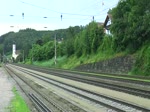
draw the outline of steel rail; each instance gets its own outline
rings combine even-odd
[[[30,98],[34,103],[36,106],[40,111],[41,112],[51,112],[53,111],[49,109],[38,97],[31,93],[28,94]]]
[[[149,98],[150,100],[150,95],[149,93],[150,91],[146,90],[136,89],[137,88],[123,86],[111,83],[101,82],[97,80],[86,78],[88,77],[85,77],[73,75],[69,76],[71,75],[68,75],[60,73],[53,72],[49,71],[51,72],[46,72],[48,73],[52,75],[53,75],[69,79],[85,83],[90,84],[97,86],[98,86],[111,89],[114,90],[121,91],[126,93],[131,94],[142,97],[147,98]],[[25,69],[17,68],[23,71]]]
[[[68,86],[78,89],[82,91],[88,92],[88,93],[102,97],[103,97],[110,100],[114,101],[118,103],[122,103],[121,104],[129,106],[134,108],[137,109],[141,110],[145,112],[150,111],[150,109],[142,107],[137,105],[131,104],[127,102],[119,100],[112,98],[102,95],[92,92],[87,90],[72,86],[68,84],[63,83],[59,81],[57,81],[53,79],[47,78],[49,77],[39,76],[40,75],[33,72],[25,70],[24,72],[22,69],[22,72],[26,73],[33,76],[37,78],[45,81],[53,85],[63,89],[70,92],[85,98],[96,103],[100,103],[99,104],[115,110],[120,112],[124,110],[119,109],[115,107],[99,101],[88,97],[79,93],[76,92],[63,87],[56,84],[52,83],[51,82],[46,79],[48,79],[52,80],[56,82],[61,83]]]
[[[12,78],[14,77],[10,74],[12,73],[16,75],[14,76],[16,76],[29,86],[35,91],[43,97],[46,97],[44,96],[40,93],[40,92],[36,90],[27,83],[26,82],[25,80],[16,74],[13,70],[8,67],[4,66],[5,70],[9,73]],[[54,103],[56,102],[51,99],[50,101],[46,99],[44,99],[50,103],[56,108],[60,111],[62,112],[66,112],[63,108],[56,103]],[[16,80],[14,79],[16,81],[17,85],[19,85],[20,88],[25,92],[24,90]],[[30,94],[26,94],[27,96]]]
[[[34,69],[39,71],[39,70],[44,72],[45,71],[61,72],[61,73],[66,72],[64,73],[69,73],[77,75],[81,75],[91,77],[101,78],[110,79],[118,80],[121,81],[119,80],[126,82],[136,83],[148,85],[150,84],[150,82],[140,81],[138,80],[150,80],[150,77],[138,76],[125,75],[113,74],[100,73],[92,72],[86,72],[74,70],[63,69],[53,68],[42,67],[38,66],[30,65],[20,64],[12,63],[12,65],[21,66],[25,68]],[[136,80],[130,80],[133,78],[138,79]]]

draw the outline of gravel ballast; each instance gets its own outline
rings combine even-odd
[[[13,86],[13,82],[12,84],[11,78],[9,78],[7,74],[1,66],[0,69],[0,112],[9,112],[9,111],[11,107],[9,107],[11,101],[14,96],[13,91],[12,93]]]

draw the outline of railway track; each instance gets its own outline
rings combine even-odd
[[[84,98],[94,102],[101,105],[105,106],[114,110],[118,112],[118,111],[121,112],[129,110],[134,110],[138,112],[138,111],[140,112],[141,111],[146,112],[150,111],[150,109],[149,109],[142,107],[132,104],[126,102],[111,98],[106,96],[91,92],[91,91],[86,90],[76,87],[70,85],[54,80],[47,77],[44,77],[39,74],[29,71],[21,69],[19,69],[23,72],[30,75],[31,76],[32,74],[32,76],[47,82],[53,85],[59,87],[57,88],[62,88],[62,89],[77,95]],[[112,103],[113,105],[106,103],[108,102],[114,102]],[[116,107],[116,105],[120,105],[120,107]],[[103,100],[97,100],[100,99],[105,99],[105,101]],[[124,109],[124,110],[122,109],[123,107]]]
[[[68,75],[72,75],[70,76],[74,75],[79,76],[77,75],[82,76],[91,77],[92,79],[92,77],[96,78],[107,79],[119,81],[130,83],[141,84],[146,85],[150,85],[150,77],[138,76],[124,75],[112,74],[108,74],[92,73],[79,71],[75,71],[62,69],[50,68],[35,66],[31,65],[19,64],[12,64],[14,65],[27,68],[30,69],[40,71],[46,73],[57,73],[61,74],[60,73],[64,75],[65,73],[68,77]]]
[[[55,71],[48,70],[50,69],[37,68],[31,67],[33,68],[28,68],[31,69],[42,72],[57,76],[64,78],[65,78],[81,82],[94,85],[97,86],[98,86],[111,89],[114,90],[120,91],[123,92],[134,95],[146,98],[149,98],[150,100],[150,89],[141,89],[137,86],[139,85],[133,86],[129,85],[129,86],[124,83],[122,84],[119,83],[119,84],[115,82],[116,80],[114,79],[109,80],[105,80],[101,77],[96,77],[86,76],[75,74],[66,73],[60,72],[53,70]],[[119,81],[122,82],[122,79]],[[136,85],[138,82],[140,81],[136,82]],[[150,85],[149,83],[146,84]],[[115,80],[115,81],[111,81],[114,80]],[[141,85],[141,80],[140,83]],[[135,84],[135,81],[134,82]]]
[[[30,98],[34,103],[36,107],[37,107],[40,112],[51,112],[53,111],[49,109],[38,97],[31,93],[28,94]]]
[[[14,72],[13,70],[6,66],[4,66],[5,69],[11,77],[15,80],[17,84],[26,95],[26,96],[30,96],[29,97],[34,104],[36,108],[36,110],[38,110],[40,112],[55,112],[57,109],[57,112],[67,112],[66,110],[59,105],[53,100],[51,99],[52,100],[48,100],[47,96],[43,94],[34,88],[30,86],[32,85],[28,85],[30,84],[28,83],[23,79],[25,78],[23,78]],[[20,84],[14,77],[14,75],[24,82],[27,86],[31,87],[32,91],[34,91],[45,100],[51,104],[51,106],[52,104],[54,108],[57,108],[53,110],[56,110],[54,111],[49,109],[49,107],[48,107],[40,100],[38,99],[40,98],[36,98],[38,97],[33,94],[34,93],[26,92],[22,86]]]

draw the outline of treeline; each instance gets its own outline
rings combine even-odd
[[[57,39],[57,56],[68,56],[68,57],[72,55],[77,55],[75,56],[79,57],[83,55],[89,55],[92,53],[96,53],[99,47],[102,43],[102,40],[104,36],[104,30],[102,25],[100,28],[96,22],[91,22],[91,23],[83,28],[84,27],[79,27],[71,28],[73,27],[68,28],[67,33],[68,37],[64,38],[66,39],[60,39],[62,40]],[[50,59],[54,57],[54,48],[55,50],[54,40],[52,41],[44,41],[46,37],[43,37],[41,41],[43,43],[41,44],[37,43],[33,45],[31,51],[30,49],[30,53],[29,58],[31,58],[35,61],[39,61],[46,60]],[[57,34],[56,35],[57,37]],[[45,42],[47,43],[44,43]]]
[[[25,57],[27,57],[30,49],[31,49],[33,43],[34,43],[44,35],[46,35],[50,33],[51,32],[43,31],[38,31],[31,29],[28,29],[24,30],[20,30],[20,31],[16,33],[14,32],[10,32],[1,36],[0,39],[0,53],[1,55],[5,54],[3,55],[8,55],[12,54],[12,44],[16,44],[17,48],[17,50],[20,50],[21,54],[24,50]]]
[[[33,29],[29,29],[21,30],[20,31],[15,33],[16,32],[10,32],[1,36],[0,37],[0,57],[1,59],[2,55],[8,55],[12,54],[12,44],[16,44],[17,50],[19,50],[22,56],[23,52],[24,52],[25,59],[26,58],[28,58],[29,54],[29,50],[32,48],[33,44],[39,44],[41,43],[42,45],[51,40],[51,41],[54,40],[55,34],[57,34],[57,39],[60,40],[68,38],[71,36],[70,33],[70,31],[74,35],[84,28],[85,27],[74,26],[76,27],[71,27],[67,29],[61,29],[53,31],[37,31]],[[72,32],[73,29],[74,32]]]

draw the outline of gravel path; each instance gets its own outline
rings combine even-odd
[[[6,107],[8,107],[10,103],[10,102],[12,99],[14,95],[12,91],[13,85],[11,81],[6,73],[2,67],[0,67],[0,112],[9,112],[10,109]]]

